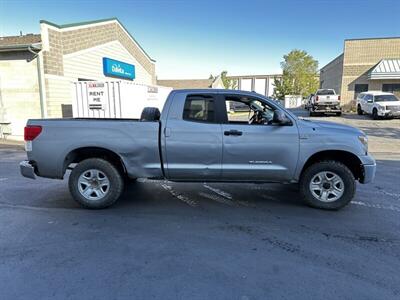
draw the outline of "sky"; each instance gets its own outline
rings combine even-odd
[[[20,31],[24,33],[40,33],[39,20],[43,19],[58,24],[72,23],[113,17],[117,17],[156,63],[156,71],[159,79],[177,79],[208,78],[210,74],[216,75],[225,69],[229,75],[268,74],[281,73],[280,63],[285,55],[293,49],[305,50],[316,59],[321,67],[343,52],[344,39],[357,38],[400,36],[400,0],[302,0],[246,0],[241,1],[193,0],[152,0],[148,1],[122,0],[54,0],[50,1],[32,0],[0,0],[0,36],[18,35]]]

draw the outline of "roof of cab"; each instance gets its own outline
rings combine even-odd
[[[177,89],[173,90],[173,92],[180,93],[180,92],[185,93],[198,93],[217,94],[230,94],[248,96],[260,96],[265,97],[264,95],[251,91],[238,90],[224,89],[216,89],[211,88],[207,89]]]
[[[363,92],[359,94],[364,94],[379,95],[393,95],[393,93],[380,91],[365,91],[367,92]]]

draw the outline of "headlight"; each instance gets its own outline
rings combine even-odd
[[[378,106],[378,110],[384,111],[385,110],[385,106]]]
[[[368,151],[368,137],[365,135],[362,135],[358,136],[359,141],[364,145],[366,152]]]

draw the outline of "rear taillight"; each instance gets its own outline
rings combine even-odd
[[[32,141],[40,134],[42,130],[42,126],[31,126],[29,125],[24,128],[24,140],[27,141]]]
[[[319,96],[316,96],[316,101],[318,101],[319,100]]]
[[[339,94],[338,96],[338,100],[340,101],[341,100],[341,96]]]

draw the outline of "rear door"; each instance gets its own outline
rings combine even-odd
[[[222,179],[229,181],[288,181],[293,178],[298,158],[299,150],[299,136],[297,126],[293,120],[293,126],[286,126],[270,125],[264,124],[260,125],[248,124],[249,113],[243,113],[225,114],[225,122],[222,126],[223,136],[223,148]],[[244,97],[222,96],[225,101],[241,101]]]
[[[200,94],[198,93],[188,94],[183,93],[176,93],[172,102],[164,130],[165,159],[167,168],[165,171],[168,178],[174,180],[188,181],[199,180],[219,180],[221,176],[222,160],[222,125],[217,122],[217,117],[218,111],[215,94]]]

